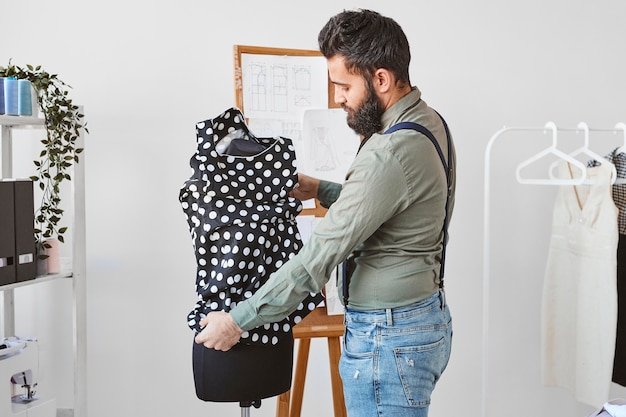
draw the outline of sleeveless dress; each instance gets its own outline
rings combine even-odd
[[[209,311],[230,311],[237,303],[250,297],[286,262],[300,250],[302,243],[295,218],[303,208],[300,201],[287,195],[297,183],[296,155],[292,141],[284,137],[258,138],[251,134],[239,109],[230,108],[216,118],[196,123],[197,149],[190,162],[193,174],[180,190],[179,199],[186,217],[194,245],[197,267],[196,282],[197,302],[188,316],[188,326],[198,333],[201,329],[199,322]],[[290,329],[322,302],[322,294],[310,294],[293,313],[278,323],[266,324],[243,334],[240,342],[249,344],[276,345],[281,337],[292,337]]]
[[[593,406],[604,403],[608,398],[612,373],[616,331],[617,298],[616,289],[616,257],[618,238],[617,216],[618,212],[611,195],[611,165],[606,163],[596,167],[587,168],[588,176],[594,182],[588,185],[560,187],[555,200],[552,223],[552,233],[543,289],[542,310],[542,378],[544,385],[562,387],[570,390],[578,401]],[[567,164],[559,166],[560,178],[571,178]]]

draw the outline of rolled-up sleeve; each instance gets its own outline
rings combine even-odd
[[[317,197],[321,205],[325,208],[329,208],[339,197],[342,188],[341,184],[323,180],[321,180],[318,189],[318,193]]]

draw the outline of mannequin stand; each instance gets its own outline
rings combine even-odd
[[[250,417],[250,407],[253,406],[258,409],[261,405],[261,400],[256,400],[254,401],[244,401],[240,402],[241,412],[241,417]]]

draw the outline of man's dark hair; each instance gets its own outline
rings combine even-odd
[[[344,11],[332,17],[321,30],[318,36],[319,49],[327,59],[337,55],[344,56],[347,70],[364,76],[372,76],[377,69],[382,68],[390,70],[395,76],[398,82],[404,84],[410,84],[409,76],[410,50],[407,38],[399,24],[392,19],[370,10],[361,9],[354,11]]]

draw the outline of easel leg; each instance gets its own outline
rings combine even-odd
[[[290,394],[290,391],[286,391],[286,392],[280,395],[277,399],[276,417],[289,417]]]
[[[290,413],[290,417],[300,417],[301,413],[304,387],[306,376],[310,345],[310,338],[300,338],[296,363],[296,368],[293,389],[293,396],[291,400]]]
[[[339,361],[341,354],[341,345],[339,337],[328,337],[328,343],[330,366],[330,371],[333,399],[333,404],[335,415],[335,417],[347,417],[347,412],[345,406],[342,383],[339,371]]]

